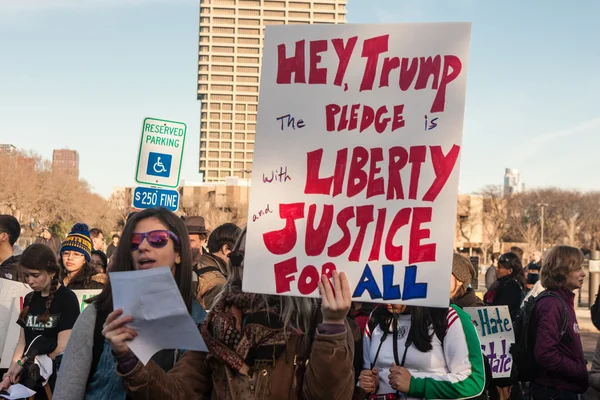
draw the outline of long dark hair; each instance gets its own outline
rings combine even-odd
[[[411,318],[411,324],[410,335],[407,339],[412,341],[415,347],[421,352],[427,352],[432,350],[432,345],[433,335],[436,334],[440,340],[443,340],[447,326],[447,322],[448,308],[437,308],[414,306],[409,306],[406,310],[410,312]],[[394,319],[394,314],[388,311],[385,306],[379,306],[373,312],[371,317],[376,323],[382,331],[391,333],[390,326]],[[433,327],[433,332],[430,331]]]
[[[512,252],[508,252],[499,257],[498,266],[503,268],[512,270],[510,274],[504,278],[504,281],[515,280],[521,287],[525,287],[526,283],[525,273],[520,259],[518,255]]]
[[[50,308],[58,288],[60,271],[54,251],[49,247],[40,243],[30,245],[22,254],[19,263],[20,267],[33,270],[44,271],[50,274],[54,274],[50,284],[50,292],[45,304],[46,308],[44,313],[36,318],[43,323],[48,323],[50,316]],[[22,310],[19,316],[19,321],[25,321],[30,309],[29,305]]]
[[[173,242],[175,249],[180,255],[180,264],[176,264],[175,276],[174,277],[187,308],[191,311],[192,293],[192,260],[190,243],[186,228],[183,221],[173,213],[165,208],[153,208],[138,212],[128,219],[121,236],[121,238],[113,256],[112,266],[110,272],[132,271],[134,268],[131,255],[131,238],[138,223],[143,220],[150,218],[156,218],[179,238],[180,244]],[[110,278],[100,294],[89,301],[95,303],[99,313],[109,313],[113,311],[112,290]]]
[[[69,283],[66,285],[67,287],[77,282],[83,282],[84,286],[86,286],[90,283],[92,276],[96,274],[95,269],[91,266],[87,260],[86,260],[80,270],[74,275],[69,279]],[[68,272],[63,262],[62,257],[62,251],[59,256],[59,260],[58,262],[60,269],[60,273],[61,281],[68,276]]]

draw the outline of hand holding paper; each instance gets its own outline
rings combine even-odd
[[[179,290],[171,272],[167,266],[148,270],[110,273],[113,296],[114,310],[121,308],[124,316],[130,316],[129,322],[118,335],[124,334],[130,340],[129,347],[132,351],[145,366],[155,353],[164,349],[179,349],[207,351],[206,346],[184,303]],[[137,336],[125,333],[133,331]],[[107,327],[112,322],[107,320]],[[115,319],[121,316],[115,314]]]
[[[16,384],[9,387],[6,391],[7,394],[0,394],[0,397],[7,399],[19,399],[28,398],[36,394],[36,392],[20,384]]]

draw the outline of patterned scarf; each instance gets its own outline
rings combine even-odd
[[[256,362],[262,361],[261,365],[266,361],[274,363],[285,348],[290,331],[284,332],[284,327],[281,318],[280,299],[276,297],[241,292],[241,284],[234,284],[230,291],[223,293],[219,302],[214,306],[201,326],[201,333],[212,356],[220,360],[230,368],[241,373],[248,374]],[[263,301],[266,296],[267,304]]]

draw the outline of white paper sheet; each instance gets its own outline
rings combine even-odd
[[[2,394],[1,393],[0,397],[7,399],[19,399],[28,398],[36,394],[36,392],[30,389],[23,385],[19,384],[14,384],[16,385],[12,385],[7,389],[8,395]]]
[[[194,321],[188,312],[169,267],[161,267],[148,270],[110,273],[110,278],[112,286],[114,309],[122,308],[125,316],[130,315],[134,320],[130,325],[139,335],[128,344],[132,351],[145,366],[155,353],[164,349],[178,349],[207,351],[207,348]]]

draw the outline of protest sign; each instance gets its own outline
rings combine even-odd
[[[85,301],[96,296],[101,293],[102,290],[73,290],[73,291],[77,296],[80,306],[80,312],[82,312],[87,306],[88,305]]]
[[[513,358],[510,352],[511,345],[515,342],[514,331],[509,311],[507,306],[493,306],[489,307],[467,308],[464,309],[470,316],[477,330],[481,344],[482,351],[488,358],[491,369],[494,378],[505,378],[510,377],[512,368]]]
[[[267,26],[262,68],[258,122],[254,157],[243,288],[247,292],[300,296],[318,296],[317,283],[322,273],[331,276],[332,270],[346,271],[354,300],[443,307],[448,305],[452,255],[454,239],[459,160],[461,149],[470,29],[469,23],[426,24]]]
[[[10,326],[14,323],[16,323],[16,319],[12,319],[12,310],[13,298],[18,298],[18,304],[22,304],[24,296],[32,290],[29,287],[23,283],[0,278],[0,349],[3,349]]]
[[[9,368],[11,364],[13,355],[18,344],[21,327],[17,323],[18,318],[22,308],[22,302],[18,297],[14,297],[11,302],[10,318],[11,324],[7,328],[6,338],[0,360],[0,368],[5,369]]]

